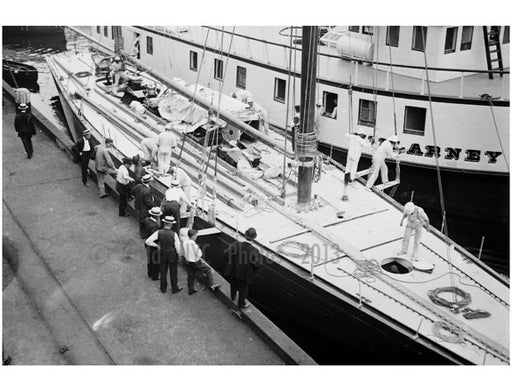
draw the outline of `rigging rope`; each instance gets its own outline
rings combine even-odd
[[[509,165],[502,142],[498,127],[496,121],[493,108],[494,107],[492,103],[492,97],[488,96],[489,97],[482,97],[482,99],[486,99],[488,100],[491,113],[493,120],[494,125],[498,139],[503,155],[507,169],[509,172],[510,170]]]
[[[440,168],[438,155],[437,151],[439,147],[437,142],[433,112],[432,101],[428,68],[426,53],[426,28],[420,27],[423,43],[423,54],[425,66],[425,71],[427,86],[429,105],[430,115],[432,126],[433,139],[435,150],[434,156],[435,158],[437,178],[438,185],[440,198],[442,216],[445,216],[446,210],[444,200],[444,195],[441,177],[441,173]],[[447,249],[447,260],[448,258],[449,271],[452,272],[452,268],[451,253],[449,245],[446,240],[445,245]],[[445,232],[444,233],[447,238],[448,236],[448,223],[446,220],[444,227]],[[450,280],[452,288],[455,285],[452,274],[450,274]],[[455,300],[455,293],[454,298]]]

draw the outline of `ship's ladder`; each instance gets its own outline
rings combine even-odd
[[[483,26],[483,31],[485,48],[487,64],[488,70],[493,71],[503,71],[503,64],[501,47],[499,37],[500,39],[500,26],[491,26],[488,30],[488,26]],[[494,72],[489,72],[489,79],[494,79]],[[500,72],[500,77],[503,77],[503,73]]]

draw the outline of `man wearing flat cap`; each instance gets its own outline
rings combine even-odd
[[[261,255],[252,243],[257,238],[257,233],[255,229],[251,227],[245,231],[245,241],[236,241],[227,248],[224,253],[228,261],[224,274],[230,284],[231,298],[234,302],[238,291],[238,309],[244,309],[250,306],[245,301],[248,295],[250,285],[258,268],[262,263]]]
[[[135,196],[134,205],[136,211],[139,219],[139,223],[140,225],[144,219],[149,216],[149,210],[155,206],[155,200],[150,188],[150,184],[154,178],[149,174],[145,174],[141,179],[141,183],[136,186],[133,190]],[[141,231],[143,229],[139,224]]]
[[[171,229],[176,220],[171,216],[166,216],[163,220],[164,228],[153,233],[146,241],[146,245],[155,247],[159,249],[160,269],[160,289],[162,293],[166,293],[167,285],[167,271],[169,268],[170,276],[171,291],[173,294],[180,292],[183,288],[178,286],[178,276],[177,272],[178,258],[182,255],[181,244],[178,235],[173,231]]]
[[[90,130],[86,129],[82,131],[82,138],[75,143],[71,148],[73,153],[80,164],[81,167],[82,179],[83,184],[88,187],[90,186],[87,182],[87,173],[89,161],[91,160],[92,155],[93,147],[91,143],[91,134]]]
[[[150,236],[161,228],[161,221],[160,217],[162,214],[160,207],[154,207],[149,210],[149,216],[143,219],[141,223],[141,229],[140,233],[142,238],[145,242]],[[148,277],[154,280],[159,280],[159,260],[157,248],[148,245],[144,243],[146,249],[147,259],[147,267]]]
[[[134,181],[133,178],[130,177],[128,169],[131,166],[132,162],[131,158],[124,157],[122,161],[124,163],[119,167],[116,179],[116,189],[119,194],[119,216],[124,217],[130,216],[126,211],[126,208],[128,203],[128,199],[130,195],[130,183]]]

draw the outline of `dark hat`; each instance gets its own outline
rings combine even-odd
[[[122,160],[123,164],[132,164],[132,159],[128,157],[124,157]]]
[[[152,181],[153,179],[153,177],[149,174],[147,174],[142,177],[142,183],[148,183]]]
[[[107,137],[105,140],[105,144],[113,144],[113,140],[112,139]]]
[[[257,233],[255,229],[251,227],[245,231],[245,235],[248,240],[253,240],[257,237]]]
[[[83,130],[82,134],[83,136],[88,135],[92,134],[91,133],[91,131],[87,129],[86,129],[84,130]]]
[[[173,216],[165,216],[163,220],[164,224],[174,224],[176,222]]]

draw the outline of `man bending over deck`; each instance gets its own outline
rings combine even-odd
[[[405,204],[402,218],[400,224],[401,227],[405,218],[407,219],[402,246],[402,250],[397,255],[402,255],[407,253],[411,236],[414,231],[414,239],[413,252],[410,261],[415,262],[417,258],[419,246],[421,239],[423,226],[425,226],[428,232],[430,229],[428,217],[422,208],[417,206],[412,201]]]

